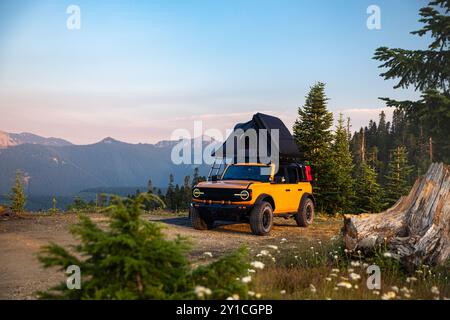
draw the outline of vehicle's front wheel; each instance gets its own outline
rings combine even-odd
[[[296,215],[296,221],[298,226],[303,227],[307,227],[313,222],[315,209],[314,207],[314,203],[311,198],[303,198],[301,202],[299,209]]]
[[[190,216],[192,227],[198,230],[203,230],[212,229],[214,225],[214,221],[209,219],[204,219],[197,208],[191,207],[190,210]]]
[[[260,235],[268,235],[272,229],[273,221],[273,210],[271,204],[264,201],[255,205],[255,206],[250,213],[250,226],[253,234]]]

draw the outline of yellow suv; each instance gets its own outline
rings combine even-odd
[[[190,216],[192,224],[195,229],[202,230],[211,229],[216,220],[249,222],[253,233],[257,235],[266,235],[270,233],[273,223],[273,217],[295,217],[298,226],[306,227],[313,222],[315,202],[312,192],[310,167],[297,163],[280,164],[279,169],[275,174],[275,166],[255,163],[229,164],[220,176],[215,177],[212,181],[199,182],[192,190],[192,201],[190,209]]]

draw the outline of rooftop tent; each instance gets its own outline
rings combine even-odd
[[[238,153],[238,146],[242,148],[244,145],[246,155],[253,152],[258,152],[255,154],[259,154],[258,150],[250,149],[246,143],[242,141],[243,137],[235,133],[237,132],[247,132],[251,129],[255,129],[259,147],[260,135],[260,129],[267,129],[267,145],[268,155],[272,155],[272,152],[278,152],[279,160],[290,160],[302,158],[302,154],[299,151],[294,139],[288,129],[280,119],[276,117],[260,113],[256,113],[250,121],[236,125],[233,132],[216,152],[211,155],[231,159],[233,159],[235,163]],[[276,142],[275,134],[271,134],[272,130],[278,129],[279,138]],[[234,139],[234,148],[227,148],[227,144],[233,144]],[[274,143],[270,144],[273,135]]]

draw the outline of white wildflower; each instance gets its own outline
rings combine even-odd
[[[333,279],[330,277],[326,277],[325,279],[326,281],[330,281]]]
[[[359,267],[360,266],[360,262],[358,261],[351,261],[351,266],[354,267]]]
[[[248,295],[251,297],[255,296],[255,292],[253,291],[248,291]]]
[[[393,254],[392,256],[392,253],[388,252],[386,252],[382,255],[387,258],[392,258]]]
[[[212,293],[212,291],[210,289],[203,286],[196,286],[194,290],[195,293],[198,298],[202,298],[206,295],[211,295]]]
[[[399,292],[399,288],[396,286],[391,286],[391,290],[397,293]]]
[[[435,295],[439,295],[440,293],[440,292],[437,286],[433,286],[431,289],[431,293]]]
[[[310,287],[310,291],[313,293],[316,293],[317,291],[316,287],[312,284],[310,284],[309,289]]]
[[[339,273],[340,270],[335,268],[334,267],[331,271],[335,273]]]
[[[251,266],[257,269],[264,269],[265,266],[264,263],[263,263],[259,261],[253,261],[252,263],[251,261]]]
[[[251,276],[247,276],[243,277],[241,281],[244,283],[248,283],[251,282],[252,278]]]
[[[390,291],[382,295],[381,299],[384,300],[390,300],[395,298],[396,297],[396,293],[394,291]]]
[[[283,295],[286,294],[286,290],[281,290],[280,293],[281,294]]]
[[[415,277],[407,277],[406,282],[408,283],[412,282],[417,281],[417,278]]]
[[[361,276],[359,274],[355,273],[350,273],[349,276],[351,280],[357,280],[361,279]]]
[[[273,249],[274,250],[278,250],[278,247],[274,245],[269,245],[266,247]]]
[[[212,258],[213,256],[214,255],[210,252],[204,252],[203,254],[204,256]]]
[[[352,284],[348,282],[344,281],[343,282],[339,282],[336,286],[338,287],[342,287],[348,289],[352,288]]]
[[[248,273],[254,273],[257,272],[253,269],[248,269]]]

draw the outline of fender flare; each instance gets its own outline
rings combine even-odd
[[[268,194],[265,193],[261,193],[257,198],[254,203],[254,205],[260,204],[263,200],[264,199],[268,197],[273,201],[269,202],[271,205],[273,210],[275,210],[275,202],[272,196]],[[271,203],[272,202],[274,203]]]
[[[304,193],[301,198],[300,201],[298,209],[299,211],[301,207],[305,200],[309,198],[310,199],[314,202],[313,203],[314,207],[316,207],[316,201],[313,195],[309,193]]]

